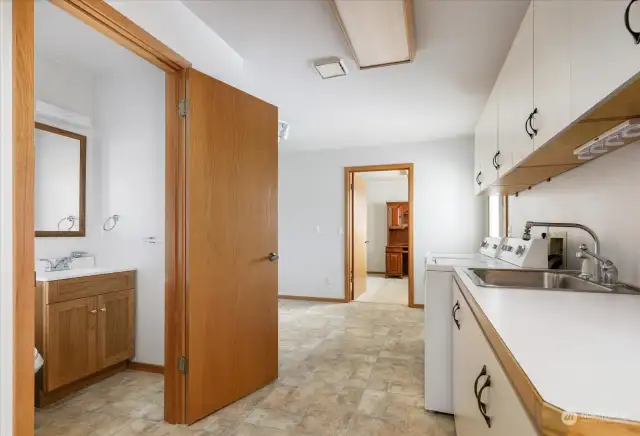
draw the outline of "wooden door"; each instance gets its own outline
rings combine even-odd
[[[186,300],[187,336],[186,412],[187,422],[191,423],[261,388],[278,377],[278,331],[277,202],[278,156],[277,134],[278,112],[276,107],[192,69],[188,71],[187,158],[187,295]]]
[[[96,328],[97,320],[96,297],[89,297],[53,304],[46,306],[45,325],[45,354],[48,358],[45,362],[44,383],[47,392],[82,378],[97,370],[96,357]]]
[[[125,290],[97,296],[98,318],[98,369],[102,369],[134,357],[134,290]]]
[[[367,284],[367,212],[366,181],[360,176],[354,173],[353,178],[353,244],[353,299],[355,300],[361,295],[366,292]]]

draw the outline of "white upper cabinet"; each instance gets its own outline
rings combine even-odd
[[[532,114],[534,109],[533,70],[533,33],[534,29],[533,12],[533,6],[530,5],[519,29],[502,70],[497,84],[498,92],[498,108],[499,112],[498,121],[498,141],[500,152],[500,167],[499,174],[503,175],[529,155],[533,150],[533,131],[527,122]]]
[[[636,2],[629,8],[631,0],[589,0],[589,1],[571,1],[571,119],[575,120],[616,89],[637,74],[640,69],[640,46],[625,25],[625,12],[629,10],[629,25],[633,31],[640,32],[640,2]]]
[[[572,0],[535,0],[533,4],[534,10],[534,72],[533,76],[534,106],[537,112],[533,120],[533,127],[538,131],[534,138],[534,149],[538,148],[547,142],[571,123],[571,70],[570,47],[571,36],[570,19]]]
[[[475,133],[475,155],[476,193],[490,186],[497,179],[498,175],[496,167],[497,163],[493,158],[497,158],[498,146],[498,102],[495,90],[490,96],[476,126]]]

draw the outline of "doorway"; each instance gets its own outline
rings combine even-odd
[[[165,72],[165,98],[157,103],[165,108],[165,141],[157,141],[158,153],[165,153],[164,243],[165,265],[163,289],[156,289],[156,299],[164,297],[164,364],[164,392],[160,392],[164,409],[164,420],[172,424],[191,423],[258,389],[276,378],[278,369],[277,308],[277,108],[191,68],[190,63],[105,2],[89,2],[82,0],[50,0],[54,4]],[[12,3],[13,149],[13,283],[14,312],[13,435],[34,434],[34,358],[36,301],[34,289],[34,176],[35,170],[34,1]],[[77,311],[87,319],[99,310],[88,304]],[[216,344],[215,359],[210,349],[212,337]]]
[[[345,167],[345,302],[351,301],[393,304],[400,304],[416,307],[414,301],[413,204],[413,164],[390,164],[386,165]]]

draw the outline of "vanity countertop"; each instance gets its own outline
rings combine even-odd
[[[640,421],[640,411],[637,394],[640,389],[640,376],[637,363],[640,358],[637,335],[640,328],[640,296],[615,294],[570,292],[481,287],[474,284],[462,268],[455,268],[457,276],[495,330],[512,356],[543,400],[563,410],[586,415],[633,421]]]
[[[94,267],[90,268],[85,268],[71,269],[62,271],[42,272],[38,272],[36,275],[36,281],[45,282],[68,279],[74,278],[107,274],[131,271],[135,271],[135,268],[115,268]]]

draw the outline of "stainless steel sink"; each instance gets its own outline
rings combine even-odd
[[[616,293],[638,294],[632,290],[621,286],[613,286],[598,284],[578,277],[579,271],[537,270],[515,269],[492,269],[470,268],[467,271],[469,276],[476,285],[484,287],[509,288],[518,288],[540,290],[553,290],[583,292]]]

